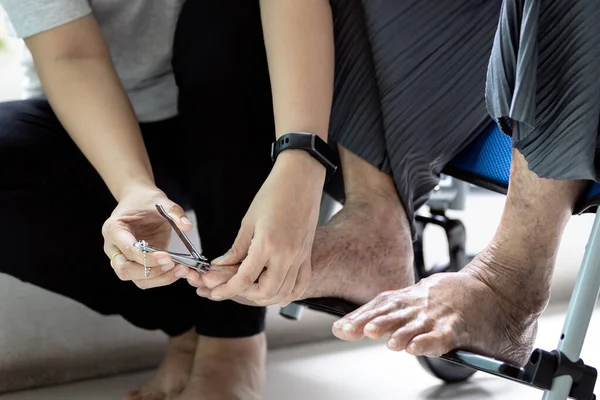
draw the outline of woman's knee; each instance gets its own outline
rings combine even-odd
[[[0,160],[3,164],[15,162],[22,162],[42,158],[56,149],[58,143],[64,144],[67,136],[47,101],[40,99],[0,103]]]
[[[40,99],[0,103],[0,182],[11,182],[16,181],[27,182],[31,176],[37,182],[40,174],[47,178],[56,166],[62,171],[72,167],[73,156],[78,150],[56,117],[47,101]]]

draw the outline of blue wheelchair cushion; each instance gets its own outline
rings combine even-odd
[[[511,138],[504,134],[493,121],[480,136],[447,165],[443,172],[449,175],[476,185],[501,193],[506,194],[509,181],[512,156],[512,145]],[[585,212],[595,212],[597,207],[600,203],[600,184],[593,182],[588,190],[585,197],[578,204],[575,211],[579,214]]]

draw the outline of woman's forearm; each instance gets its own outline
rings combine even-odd
[[[136,185],[154,184],[151,166],[133,110],[113,68],[110,59],[91,58],[53,60],[46,62],[40,72],[45,92],[57,116],[78,147],[96,169],[115,197],[119,199],[126,190]]]
[[[75,143],[99,173],[113,195],[119,200],[127,191],[154,184],[152,170],[135,114],[114,68],[109,51],[101,32],[92,15],[25,39],[31,51],[45,93],[55,113]]]
[[[328,0],[260,0],[264,36],[268,59],[274,106],[274,112],[277,137],[290,132],[309,132],[319,135],[322,139],[327,140],[333,91],[334,69],[334,51],[333,22],[331,8]]]

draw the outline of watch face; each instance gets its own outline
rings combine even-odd
[[[314,143],[313,141],[314,146],[314,150],[318,152],[325,161],[331,165],[331,167],[336,168],[337,166],[335,163],[336,156],[334,151],[325,141],[315,138]]]

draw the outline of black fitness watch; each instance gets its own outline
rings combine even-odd
[[[326,168],[326,183],[332,177],[338,168],[339,163],[337,154],[328,144],[315,134],[299,132],[282,135],[277,141],[272,144],[271,151],[271,158],[274,163],[278,156],[282,151],[290,149],[298,149],[306,151]]]

